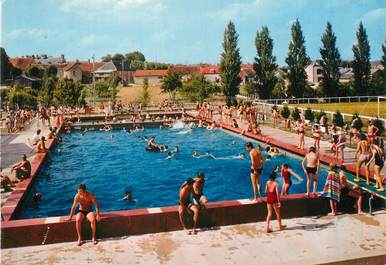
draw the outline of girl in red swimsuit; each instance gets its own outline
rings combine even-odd
[[[267,203],[267,210],[268,212],[266,220],[266,232],[268,233],[272,232],[269,225],[270,221],[272,217],[272,208],[274,209],[278,222],[279,226],[279,230],[283,230],[286,226],[281,224],[280,206],[281,208],[280,199],[278,188],[278,184],[275,180],[276,176],[276,172],[274,171],[270,173],[269,180],[266,184],[266,188],[265,190],[267,197],[266,199]]]
[[[291,176],[291,172],[290,172],[288,164],[283,164],[281,170],[281,174],[284,180],[283,183],[281,194],[282,196],[284,195],[288,195],[289,188],[292,186]]]

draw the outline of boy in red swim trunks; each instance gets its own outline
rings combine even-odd
[[[276,171],[275,173],[274,171],[270,173],[269,180],[266,184],[266,188],[265,190],[267,197],[266,199],[267,203],[267,210],[268,212],[266,220],[266,233],[270,233],[274,230],[271,230],[269,224],[272,217],[272,208],[274,209],[278,222],[279,226],[279,230],[281,230],[285,229],[286,225],[282,225],[280,211],[281,204],[280,203],[280,198],[278,188],[278,184],[275,180],[276,176]]]

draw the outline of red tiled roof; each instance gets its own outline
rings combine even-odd
[[[207,66],[201,66],[200,69],[200,73],[204,75],[213,74],[219,74],[220,72],[220,67],[217,65],[211,65]]]
[[[240,76],[242,79],[246,76],[250,76],[254,74],[253,65],[251,64],[243,64],[245,65],[241,65],[240,74]]]
[[[176,72],[183,75],[186,74],[191,74],[200,73],[200,66],[198,65],[177,65],[175,66],[171,66],[169,69],[170,72]]]
[[[97,69],[101,67],[101,66],[105,64],[105,62],[95,62],[94,65],[94,69],[93,67],[93,63],[88,61],[81,61],[79,62],[82,72],[92,72]]]
[[[26,70],[28,66],[34,62],[34,59],[29,57],[25,58],[14,58],[10,59],[10,63],[16,68],[20,69],[20,70],[24,71]]]
[[[166,76],[168,72],[168,70],[136,70],[133,75],[134,77],[138,77],[155,76]]]
[[[75,62],[68,62],[68,63],[63,69],[64,71],[68,71],[72,69],[72,68],[78,64],[80,63],[77,61],[73,61]]]

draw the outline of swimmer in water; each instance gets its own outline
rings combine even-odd
[[[180,151],[178,146],[175,146],[173,150],[173,153],[179,153]]]
[[[168,152],[167,155],[166,159],[169,159],[173,158],[174,154],[172,152]]]
[[[198,159],[202,156],[198,154],[196,150],[194,150],[192,156],[193,157]]]
[[[42,193],[38,192],[34,194],[32,198],[34,202],[34,203],[38,204],[41,200],[42,196]]]
[[[129,202],[132,200],[132,192],[130,191],[126,191],[125,196],[121,199],[124,200],[125,200]]]
[[[235,145],[236,141],[234,139],[232,142],[231,140],[231,145]]]

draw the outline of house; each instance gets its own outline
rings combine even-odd
[[[134,83],[137,84],[143,84],[143,83],[146,77],[148,80],[149,85],[160,85],[164,77],[167,75],[168,71],[169,70],[136,70],[133,75]]]
[[[111,77],[112,76],[116,76],[117,74],[117,69],[113,62],[111,61],[107,62],[106,62],[96,70],[93,73],[95,77],[96,80],[104,79],[105,80]]]
[[[317,61],[313,61],[304,69],[306,70],[307,78],[308,82],[312,84],[310,85],[315,88],[316,87],[317,87],[319,83],[322,78],[322,69],[319,62]]]
[[[41,79],[39,78],[34,78],[26,76],[23,72],[23,74],[16,78],[16,82],[23,87],[30,87],[33,89],[39,89],[41,86]]]
[[[209,65],[205,66],[201,66],[200,71],[200,72],[206,79],[208,81],[214,84],[219,84],[221,79],[220,74],[220,67],[217,65]]]
[[[79,61],[80,68],[82,72],[82,81],[81,79],[82,84],[91,84],[92,82],[93,72],[105,64],[105,62],[92,62],[89,60],[85,61]]]
[[[66,64],[66,61],[64,55],[59,56],[61,57],[56,57],[44,55],[33,55],[32,57],[34,60],[34,64],[47,66],[50,65],[62,65],[62,66]]]
[[[343,67],[339,67],[340,77],[339,82],[342,83],[346,83],[351,81],[354,80],[354,74],[352,69],[351,68]]]
[[[184,81],[188,80],[193,74],[199,74],[200,72],[200,66],[198,65],[177,65],[173,66],[170,66],[168,69],[169,72],[175,72],[181,75],[181,79]]]
[[[18,58],[13,58],[9,60],[10,62],[14,67],[19,69],[24,73],[27,68],[32,64],[34,63],[34,59],[31,57],[16,57]]]
[[[243,64],[242,66],[241,64],[240,75],[241,81],[241,85],[245,85],[249,80],[253,80],[254,76],[254,72],[253,65],[251,64]]]
[[[79,61],[74,61],[76,62],[69,62],[63,69],[63,78],[71,79],[75,81],[75,82],[80,81],[82,81],[82,72],[81,67]]]

